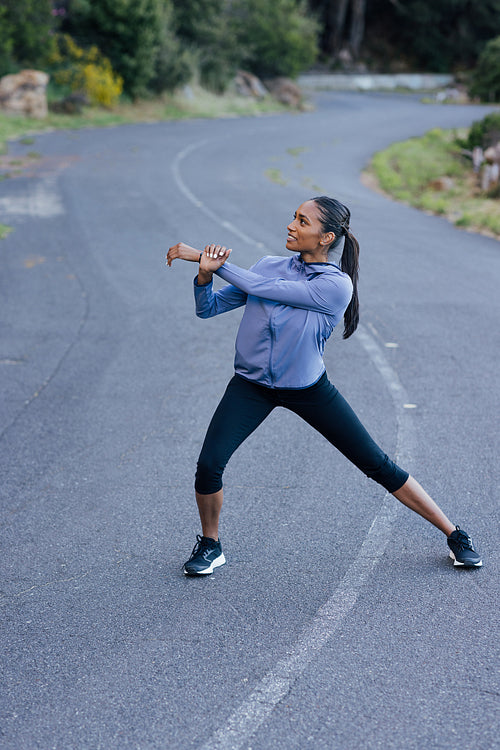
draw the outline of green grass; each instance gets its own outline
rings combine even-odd
[[[188,99],[179,94],[160,97],[156,99],[120,104],[112,111],[96,108],[85,108],[81,115],[70,115],[51,113],[43,120],[37,120],[29,117],[0,114],[0,154],[7,152],[7,141],[20,138],[22,144],[31,145],[34,141],[33,134],[58,129],[78,129],[92,127],[110,127],[130,123],[163,121],[202,118],[215,118],[249,116],[256,116],[287,111],[286,107],[270,97],[257,102],[251,99],[230,94],[216,95],[193,85],[193,97]]]
[[[270,168],[264,171],[265,176],[272,182],[279,185],[283,186],[287,186],[288,180],[285,178],[280,170],[276,168]]]
[[[0,223],[0,240],[2,240],[10,234],[13,230],[13,228],[7,225]]]
[[[368,173],[375,177],[380,188],[394,198],[423,210],[446,217],[457,226],[484,233],[500,238],[500,200],[481,193],[477,183],[477,177],[473,174],[471,161],[462,155],[456,142],[457,132],[434,129],[421,137],[393,144],[387,149],[374,155]],[[448,190],[436,190],[431,184],[442,177],[449,177],[453,181]]]

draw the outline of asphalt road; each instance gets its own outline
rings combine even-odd
[[[262,118],[154,124],[41,135],[31,145],[12,144],[13,155],[36,149],[43,157],[30,174],[0,183],[0,220],[16,229],[1,245],[1,587],[2,669],[0,746],[6,750],[267,748],[345,750],[364,748],[488,750],[499,746],[498,623],[498,409],[500,244],[495,240],[457,230],[445,221],[390,201],[362,186],[358,175],[374,150],[437,126],[458,128],[482,117],[485,108],[421,104],[416,97],[333,93],[318,95],[316,112]],[[482,570],[454,570],[442,535],[370,482],[293,415],[278,409],[233,458],[227,470],[221,536],[228,564],[206,580],[186,579],[180,571],[199,530],[192,489],[194,466],[208,421],[232,371],[233,345],[240,311],[207,321],[195,319],[192,295],[193,264],[179,262],[165,269],[165,250],[180,239],[199,247],[214,240],[233,247],[233,261],[247,267],[264,253],[285,254],[285,228],[296,206],[319,191],[334,195],[352,208],[352,227],[361,244],[361,329],[346,343],[336,332],[325,353],[329,375],[379,442],[422,482],[451,518],[469,531],[485,559]]]

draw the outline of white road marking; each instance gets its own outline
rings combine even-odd
[[[288,693],[292,685],[335,633],[354,606],[373,569],[380,560],[390,539],[399,504],[391,494],[387,493],[360,549],[343,578],[332,595],[318,611],[312,622],[308,625],[288,655],[279,660],[256,685],[248,698],[241,703],[221,726],[199,750],[239,750],[264,723],[278,704]],[[382,347],[365,326],[358,326],[356,337],[379,373],[392,398],[397,421],[397,440],[396,459],[408,470],[411,466],[416,444],[415,432],[408,408],[410,404],[405,390],[396,372],[387,361]],[[209,141],[200,141],[178,153],[172,167],[173,176],[181,192],[198,208],[213,220],[232,231],[236,236],[260,248],[261,244],[247,236],[203,204],[187,187],[181,178],[179,167],[185,157]]]
[[[22,195],[13,195],[0,198],[0,215],[3,218],[25,216],[39,218],[50,218],[64,214],[64,208],[58,191],[56,187],[56,181],[54,177],[48,177],[34,183],[28,182],[28,189],[26,193]]]

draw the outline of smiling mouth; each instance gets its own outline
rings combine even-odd
[[[296,238],[293,236],[289,234],[288,233],[287,240],[288,241],[296,241]]]

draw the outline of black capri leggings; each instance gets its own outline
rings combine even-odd
[[[249,381],[237,375],[231,379],[210,423],[198,461],[195,484],[196,491],[201,494],[212,494],[222,489],[222,475],[231,456],[247,437],[259,426],[275,407],[280,406],[290,409],[318,431],[335,447],[364,473],[391,492],[398,491],[410,476],[393,462],[373,440],[344,398],[330,382],[325,372],[316,384],[303,389],[274,389]]]

